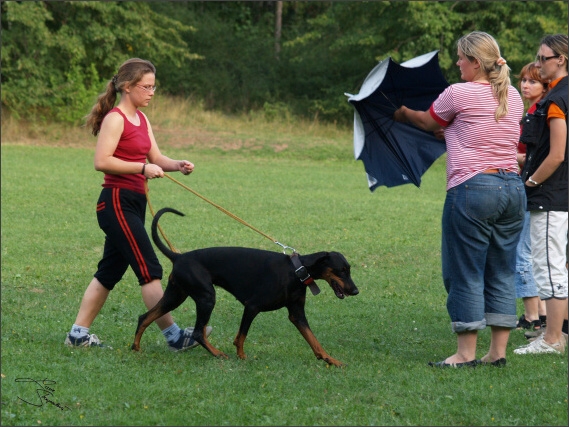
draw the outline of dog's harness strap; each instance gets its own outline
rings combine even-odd
[[[305,266],[303,266],[299,258],[299,254],[297,252],[293,252],[290,257],[295,269],[295,273],[301,282],[309,287],[313,295],[316,295],[320,293],[320,289],[314,280],[310,275],[307,270]]]

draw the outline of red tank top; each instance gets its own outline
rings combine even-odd
[[[140,111],[136,111],[140,121],[140,125],[136,126],[129,121],[119,108],[114,107],[109,113],[113,112],[117,112],[123,117],[124,123],[124,128],[113,156],[119,159],[129,162],[146,163],[147,155],[151,147],[151,141],[148,132],[148,128],[146,120],[144,116]],[[105,174],[103,188],[122,188],[145,194],[145,177],[140,173],[138,174],[122,174],[118,175],[110,174]]]

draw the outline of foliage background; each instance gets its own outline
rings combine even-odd
[[[440,49],[440,63],[447,80],[452,83],[460,79],[455,66],[457,37],[473,30],[483,30],[495,36],[514,74],[533,58],[543,35],[550,33],[567,33],[567,3],[560,1],[440,1],[394,1],[282,2],[282,37],[278,42],[281,51],[276,50],[275,27],[276,1],[186,1],[152,2],[41,1],[27,2],[4,1],[1,6],[2,42],[1,60],[2,108],[4,113],[39,121],[54,120],[77,125],[123,60],[135,56],[149,59],[157,65],[160,91],[200,102],[206,109],[216,109],[227,113],[261,111],[271,118],[292,115],[346,124],[351,123],[352,111],[343,92],[356,93],[367,74],[377,62],[389,56],[400,62],[436,49]]]

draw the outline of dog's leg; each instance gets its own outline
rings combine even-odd
[[[239,330],[235,338],[233,343],[237,349],[237,356],[241,359],[246,359],[247,357],[245,353],[243,348],[246,337],[251,324],[259,312],[258,310],[253,310],[246,306],[243,314]]]
[[[345,365],[338,360],[331,357],[323,348],[320,344],[311,330],[307,321],[304,308],[304,300],[287,306],[289,313],[289,319],[296,327],[311,347],[317,359],[322,359],[330,365],[333,365],[337,367],[341,367]]]
[[[132,350],[139,351],[140,349],[140,342],[142,335],[147,327],[153,322],[165,314],[175,309],[185,301],[187,297],[186,293],[184,292],[173,283],[170,280],[161,300],[149,311],[139,317],[134,342],[131,347]]]
[[[196,304],[196,323],[192,337],[214,356],[228,359],[228,356],[223,352],[213,346],[209,341],[205,333],[206,327],[209,321],[215,305],[215,289],[211,283],[204,283],[199,286],[200,292],[198,293],[193,293],[191,296],[194,300]]]

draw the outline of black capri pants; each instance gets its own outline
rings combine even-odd
[[[130,190],[118,188],[103,188],[97,203],[97,217],[99,225],[106,235],[103,256],[98,265],[98,269],[94,276],[106,289],[111,290],[121,280],[129,265],[136,275],[141,286],[155,279],[162,279],[163,271],[145,228],[146,196]]]

